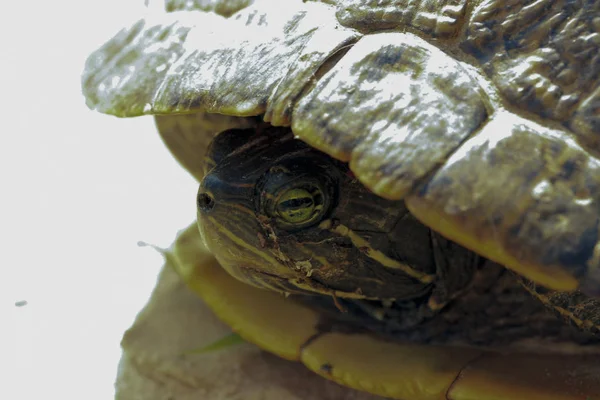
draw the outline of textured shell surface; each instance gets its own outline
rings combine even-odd
[[[416,217],[448,237],[528,276],[558,289],[574,289],[580,281],[587,291],[600,292],[600,173],[600,1],[551,0],[427,0],[229,1],[166,1],[165,9],[173,12],[152,13],[118,34],[88,59],[82,82],[89,107],[115,115],[216,113],[240,117],[260,116],[275,126],[290,126],[298,138],[347,163],[361,182],[383,198],[405,199]]]
[[[600,296],[600,0],[172,0],[166,0],[129,28],[124,29],[89,57],[83,76],[83,88],[89,108],[122,117],[155,115],[158,129],[177,159],[199,180],[203,179],[202,157],[211,138],[224,129],[256,127],[262,121],[291,129],[297,138],[338,159],[347,162],[356,177],[373,192],[386,199],[403,200],[414,216],[440,234],[545,286],[565,292],[578,288],[589,294]],[[597,393],[597,357],[564,359],[476,356],[439,378],[441,353],[426,346],[427,357],[412,345],[403,349],[417,361],[399,374],[398,354],[389,351],[389,362],[364,379],[363,361],[374,353],[366,344],[356,376],[336,367],[339,383],[397,398],[436,398],[469,399],[502,394],[506,397],[577,399]],[[364,338],[338,336],[335,341],[322,341],[316,359],[331,350],[337,356],[346,356],[335,344],[350,340],[348,346],[358,350]],[[315,361],[313,370],[324,375],[323,364]],[[421,362],[425,366],[417,373],[412,369]],[[385,383],[381,388],[373,388],[380,378]],[[423,375],[433,380],[423,385]],[[400,375],[409,383],[397,383]]]

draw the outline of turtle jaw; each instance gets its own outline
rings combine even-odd
[[[242,132],[247,142],[242,147],[251,151],[227,147],[234,141],[230,136],[240,132],[226,132],[219,135],[212,144],[204,166],[207,171],[200,185],[197,197],[197,219],[200,234],[205,245],[229,274],[239,280],[259,288],[272,290],[286,294],[332,294],[334,290],[311,278],[307,268],[312,265],[305,260],[308,256],[304,254],[289,253],[301,242],[296,233],[280,231],[274,220],[263,212],[257,186],[269,171],[280,153],[287,154],[293,150],[297,153],[314,153],[307,146],[293,139],[287,130],[283,136],[276,131],[270,131],[256,139],[249,138]],[[332,233],[325,233],[328,238]]]
[[[230,275],[240,281],[258,288],[278,292],[286,295],[293,294],[311,295],[323,294],[324,290],[321,286],[293,268],[279,257],[287,257],[282,254],[278,255],[265,245],[265,237],[261,234],[262,230],[258,223],[253,228],[243,227],[238,224],[233,224],[226,226],[222,223],[224,217],[206,215],[199,210],[197,220],[198,229],[202,240],[207,249],[213,254],[223,269]],[[245,235],[248,231],[257,233],[255,238]],[[229,214],[226,218],[235,219],[235,212]],[[247,219],[239,224],[248,223]]]
[[[297,140],[287,131],[274,128],[262,131],[258,134],[234,131],[223,132],[213,140],[205,161],[205,174],[199,189],[197,203],[199,229],[206,247],[214,254],[226,271],[241,281],[287,293],[304,293],[356,299],[410,299],[420,297],[430,290],[434,268],[432,255],[427,252],[431,233],[419,223],[411,220],[401,202],[388,201],[373,194],[349,174],[347,166]],[[305,202],[295,200],[308,198],[314,207],[306,220],[297,221],[295,214]],[[419,240],[424,246],[395,246],[396,234],[401,242]],[[279,208],[284,202],[289,209]],[[408,236],[400,233],[410,231]]]

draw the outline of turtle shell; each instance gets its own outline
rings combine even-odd
[[[213,13],[187,10],[151,15],[118,34],[88,59],[82,83],[89,107],[115,115],[215,113],[241,117],[258,116],[275,126],[290,126],[299,138],[348,164],[359,180],[378,195],[391,199],[404,199],[412,213],[426,224],[451,239],[542,284],[558,290],[572,290],[580,286],[592,295],[600,292],[600,247],[598,241],[600,198],[599,148],[600,120],[600,36],[598,25],[600,1],[431,1],[420,3],[399,0],[379,2],[352,1],[316,2],[260,0],[227,18]]]
[[[225,128],[254,126],[260,119],[275,126],[289,126],[298,138],[347,164],[359,180],[380,197],[404,200],[413,215],[436,231],[470,249],[554,290],[568,291],[579,288],[594,296],[600,293],[600,247],[598,243],[600,215],[600,20],[600,1],[498,0],[382,1],[330,0],[325,2],[258,0],[254,1],[167,2],[168,13],[153,13],[121,32],[90,56],[82,79],[89,108],[123,117],[154,114],[163,137],[181,163],[199,180],[203,175],[200,163],[209,140]],[[409,391],[379,390],[378,378],[390,384],[397,375],[414,372],[387,368],[399,358],[370,360],[386,367],[363,380],[350,369],[360,367],[346,360],[338,362],[349,369],[334,368],[338,378],[326,368],[328,357],[342,357],[345,353],[328,341],[317,353],[302,361],[318,372],[349,385],[395,398],[451,398],[460,399],[483,398],[487,383],[503,388],[495,398],[534,398],[536,389],[544,398],[571,399],[600,395],[599,372],[578,374],[580,392],[568,385],[554,388],[545,380],[509,367],[513,358],[475,355],[455,370],[445,390],[429,391],[430,383],[419,382]],[[520,365],[556,365],[558,375],[578,364],[591,371],[600,364],[596,356],[565,361],[532,357],[515,362]],[[206,286],[199,289],[221,317],[233,324],[247,312],[219,311],[218,302],[209,300],[225,294],[232,282],[215,280],[218,294],[208,295]],[[416,351],[425,371],[445,371],[443,354],[427,349]],[[466,364],[478,378],[450,397],[447,392],[464,373]],[[375,345],[359,353],[368,358],[374,354],[392,354],[385,345]],[[409,346],[395,355],[413,361]],[[260,345],[285,356],[284,350]],[[509,390],[530,386],[530,392]],[[256,342],[261,335],[246,334]],[[351,340],[344,345],[361,347]]]

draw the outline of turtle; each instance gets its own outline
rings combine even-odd
[[[197,224],[185,231],[175,245],[180,275],[244,339],[285,358],[300,361],[318,374],[352,388],[395,399],[600,399],[600,0],[434,0],[418,2],[403,0],[280,0],[179,2],[166,0],[164,9],[151,12],[104,44],[88,58],[81,82],[89,108],[121,117],[153,115],[160,135],[177,160],[199,181]],[[197,264],[198,254],[209,251],[217,261]]]

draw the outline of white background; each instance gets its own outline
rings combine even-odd
[[[77,1],[5,1],[0,8],[0,252],[0,398],[9,400],[32,399],[112,399],[114,392],[113,384],[120,353],[119,340],[147,299],[162,265],[162,257],[148,247],[137,247],[139,240],[165,247],[171,243],[177,231],[193,221],[196,183],[170,156],[155,130],[152,118],[120,119],[91,112],[85,106],[80,89],[80,75],[87,55],[140,15],[140,1],[129,0]],[[26,301],[28,305],[16,307],[18,301]]]

